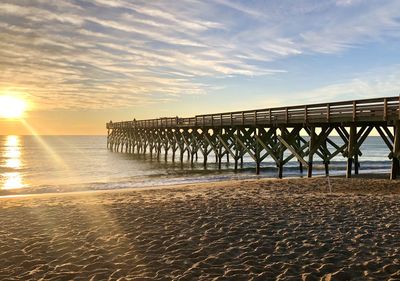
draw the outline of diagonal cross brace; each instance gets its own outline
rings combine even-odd
[[[304,166],[308,167],[308,163],[303,159],[299,153],[284,140],[283,137],[278,135],[277,137],[281,143],[283,145],[301,162]]]
[[[217,135],[217,137],[221,143],[233,158],[236,160],[236,156],[235,155],[231,150],[227,143],[225,142],[221,136]]]

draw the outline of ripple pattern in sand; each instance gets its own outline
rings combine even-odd
[[[266,280],[365,280],[400,279],[400,197],[396,195],[388,196],[308,193],[295,193],[280,189],[272,189],[267,185],[251,185],[246,187],[222,188],[150,190],[137,192],[115,192],[94,194],[50,196],[1,200],[0,259],[0,280]]]

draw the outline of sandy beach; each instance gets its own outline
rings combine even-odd
[[[309,179],[253,180],[213,183],[150,189],[39,195],[16,197],[4,197],[0,199],[1,226],[0,231],[0,280],[354,280],[400,280],[400,182],[380,179],[355,179],[331,178],[331,193],[326,178]]]

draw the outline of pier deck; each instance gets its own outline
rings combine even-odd
[[[172,161],[175,161],[175,155],[179,151],[181,163],[186,152],[192,164],[199,152],[203,155],[204,164],[206,167],[209,154],[214,152],[219,169],[225,155],[228,162],[231,155],[237,170],[239,161],[243,166],[243,156],[247,154],[256,162],[256,173],[260,173],[261,162],[268,157],[272,158],[278,169],[278,176],[282,178],[284,165],[293,158],[298,159],[300,172],[307,167],[307,175],[311,177],[314,156],[320,157],[325,165],[325,172],[329,175],[329,163],[336,156],[340,154],[347,158],[347,177],[351,177],[353,168],[356,175],[359,171],[359,158],[362,154],[359,148],[373,129],[380,135],[388,148],[388,158],[392,160],[391,178],[395,179],[399,173],[400,145],[400,135],[399,131],[400,119],[400,102],[399,97],[380,98],[306,105],[197,115],[189,118],[171,117],[143,120],[137,120],[117,122],[110,122],[106,124],[108,130],[107,147],[114,151],[155,155],[158,159],[163,151],[166,161],[170,150],[172,154]],[[339,135],[342,141],[339,145],[329,137],[333,134]],[[328,144],[334,151],[328,149]]]

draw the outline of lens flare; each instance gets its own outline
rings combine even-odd
[[[27,108],[27,104],[26,101],[20,98],[15,96],[3,95],[4,96],[0,96],[0,118],[13,119],[22,117],[24,113]]]

